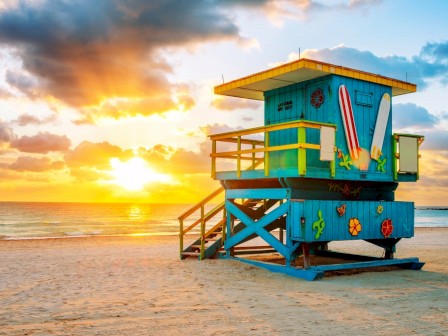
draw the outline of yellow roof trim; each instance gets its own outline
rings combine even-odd
[[[215,87],[214,90],[215,94],[225,95],[258,100],[264,100],[264,92],[293,84],[298,83],[332,74],[358,79],[391,87],[393,96],[415,92],[416,90],[416,85],[411,83],[362,71],[308,59],[303,58],[286,64],[241,78]]]

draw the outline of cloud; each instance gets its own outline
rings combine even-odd
[[[17,158],[15,162],[9,165],[10,169],[22,172],[25,171],[38,172],[42,172],[54,170],[60,170],[65,167],[65,163],[62,161],[53,161],[47,157],[43,157],[39,158],[27,156]]]
[[[14,70],[7,70],[5,77],[6,83],[23,93],[31,98],[35,98],[39,96],[35,88],[38,87],[38,82],[36,79],[22,71]]]
[[[423,48],[419,56],[415,56],[411,59],[399,56],[389,56],[379,57],[368,51],[363,51],[341,45],[334,48],[328,48],[320,50],[305,50],[301,56],[305,58],[309,58],[357,69],[362,69],[365,71],[380,75],[414,83],[421,89],[426,88],[432,79],[441,78],[443,83],[448,84],[448,64],[445,52],[448,42],[426,44]],[[290,60],[299,58],[295,52],[289,55]]]
[[[20,126],[33,125],[40,125],[54,122],[58,119],[56,115],[51,115],[47,117],[43,118],[39,118],[35,116],[26,113],[21,115],[16,119],[17,120],[12,121]]]
[[[255,110],[263,106],[261,102],[253,100],[244,99],[231,97],[226,97],[216,96],[210,105],[219,110],[230,111],[241,109],[251,109]]]
[[[425,108],[411,103],[404,104],[393,104],[393,126],[394,132],[399,132],[407,133],[410,131],[425,136],[425,140],[422,146],[423,150],[440,151],[448,151],[448,130],[443,127],[443,121],[447,119],[445,114],[443,114],[439,117],[432,114]]]
[[[218,124],[216,123],[211,125],[207,125],[201,128],[201,131],[208,136],[211,135],[222,133],[233,132],[233,131],[242,130],[243,128],[244,127],[239,127],[235,128],[227,125],[225,124]]]
[[[133,155],[132,151],[124,150],[118,146],[110,144],[109,142],[95,143],[84,141],[75,148],[67,152],[64,156],[65,161],[70,168],[88,167],[92,167],[100,169],[105,169],[110,168],[110,158],[128,159],[134,156]]]
[[[426,44],[422,49],[420,53],[420,57],[423,59],[426,59],[432,62],[434,62],[446,64],[448,63],[448,41],[445,41],[441,43],[435,43],[431,42]]]
[[[12,96],[11,91],[10,93],[7,89],[0,87],[0,99],[4,99],[9,98]]]
[[[436,151],[445,151],[448,159],[448,130],[444,130],[436,129],[437,130],[432,130],[425,135],[425,140],[422,146],[423,146],[424,149]]]
[[[10,142],[10,147],[15,148],[22,152],[48,154],[46,153],[53,152],[61,151],[63,152],[69,149],[71,142],[67,136],[63,135],[63,136],[52,134],[48,132],[40,132],[34,136],[24,136],[20,138],[14,140]]]
[[[195,152],[180,148],[176,149],[169,146],[157,145],[149,149],[139,149],[139,156],[144,159],[157,171],[163,173],[168,173],[176,175],[189,174],[210,173],[210,151],[211,147],[207,140],[207,142],[201,143],[199,152]]]
[[[109,173],[111,169],[110,160],[114,158],[125,160],[132,158],[134,155],[132,151],[128,150],[124,150],[118,146],[110,144],[109,142],[93,143],[88,141],[84,141],[72,150],[69,150],[64,156],[64,160],[66,164],[70,169],[70,175],[78,181],[84,181],[92,182],[102,180],[107,180],[111,178]]]
[[[0,121],[0,143],[7,143],[15,140],[16,138],[16,136],[13,131],[9,124],[4,122]]]
[[[54,97],[76,108],[81,108],[84,122],[94,122],[95,117],[117,117],[137,114],[146,115],[168,111],[178,107],[189,108],[195,103],[188,97],[188,91],[179,95],[167,77],[174,71],[162,56],[167,47],[175,48],[217,40],[243,41],[238,29],[229,16],[224,14],[220,4],[208,1],[157,1],[135,0],[127,1],[111,0],[81,0],[69,2],[60,0],[44,0],[36,3],[21,1],[15,6],[5,7],[0,13],[0,44],[16,50],[23,65],[23,72],[9,71],[7,77],[8,83],[26,94]]]
[[[424,107],[418,106],[412,103],[408,103],[404,104],[393,104],[393,124],[394,128],[400,129],[411,128],[425,129],[429,129],[435,126],[438,122],[438,118],[427,111]]]
[[[254,3],[263,4],[263,9],[267,16],[271,18],[275,22],[279,24],[283,23],[284,18],[295,20],[307,20],[313,15],[319,14],[330,11],[341,11],[366,9],[369,7],[380,4],[383,0],[349,0],[331,1],[299,0],[292,1],[288,0],[269,0],[265,1],[241,1],[247,5],[250,3]],[[239,3],[240,1],[231,1],[234,2]]]

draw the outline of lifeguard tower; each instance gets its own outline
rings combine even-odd
[[[216,257],[234,258],[262,267],[311,280],[322,277],[326,271],[393,265],[419,270],[424,264],[416,258],[394,259],[396,245],[400,239],[414,237],[414,203],[395,201],[395,191],[400,182],[416,182],[419,177],[419,147],[424,138],[420,135],[392,134],[392,97],[417,91],[416,85],[379,75],[307,59],[299,60],[214,87],[216,94],[264,101],[264,125],[256,128],[212,135],[211,177],[220,181],[222,187],[180,216],[180,258],[195,256],[200,259]],[[348,254],[329,250],[328,242],[363,240],[385,249],[381,258]],[[253,258],[253,254],[273,253],[281,258],[281,264]],[[195,231],[199,237],[185,248],[183,239]],[[212,208],[206,204],[224,194],[224,201]],[[338,259],[336,263],[315,264],[324,257]]]

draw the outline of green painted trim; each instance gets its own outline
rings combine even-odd
[[[393,176],[393,180],[396,181],[398,180],[398,174],[397,159],[398,161],[397,152],[397,139],[398,135],[394,134],[392,136],[392,158],[393,156],[392,164]]]
[[[238,150],[237,159],[237,177],[240,178],[241,176],[241,152],[241,136],[238,136],[237,139],[237,152]]]
[[[304,148],[299,148],[298,151],[298,171],[299,175],[304,176],[306,175],[306,149]],[[302,127],[298,127],[298,143],[302,143],[302,144],[306,143],[306,128]]]
[[[265,176],[269,176],[269,161],[270,155],[268,151],[264,153],[264,172]],[[266,132],[265,135],[265,148],[268,148],[269,146],[270,141],[269,136],[269,132]]]
[[[424,136],[422,135],[411,134],[399,133],[394,133],[393,136],[402,136],[409,137],[420,138],[424,138]]]
[[[213,156],[216,152],[217,147],[216,140],[212,140],[212,164],[211,171],[212,169],[211,176],[214,179],[216,176],[216,157]]]

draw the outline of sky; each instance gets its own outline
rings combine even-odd
[[[193,203],[204,197],[220,185],[210,177],[210,141],[206,135],[263,125],[263,102],[217,96],[212,93],[214,86],[302,57],[358,69],[417,84],[417,92],[393,98],[393,132],[425,135],[425,140],[421,147],[420,180],[416,183],[401,183],[396,193],[396,200],[413,201],[418,205],[448,206],[448,27],[448,2],[443,0],[290,0],[94,0],[0,0],[0,201]]]

